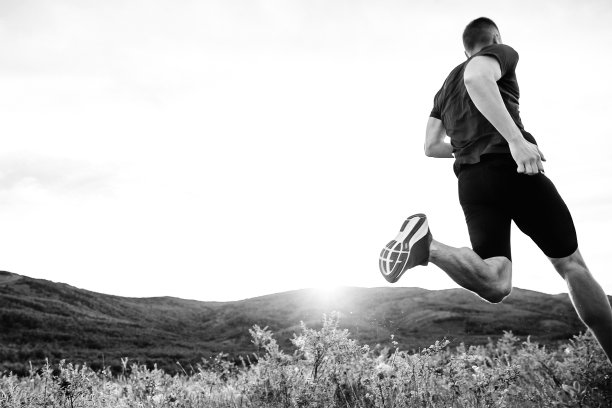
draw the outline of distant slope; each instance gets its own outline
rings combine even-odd
[[[64,358],[74,361],[85,361],[98,368],[102,363],[119,367],[121,357],[174,370],[176,360],[187,366],[222,350],[233,355],[254,352],[248,330],[254,324],[271,327],[283,348],[291,350],[290,337],[299,331],[300,320],[312,327],[320,326],[321,314],[335,310],[341,312],[341,325],[349,329],[353,337],[367,344],[388,344],[393,333],[403,350],[424,347],[445,336],[457,345],[461,342],[472,344],[485,342],[488,337],[498,337],[505,329],[547,344],[566,339],[585,329],[576,316],[567,294],[551,295],[516,288],[502,304],[493,305],[462,289],[435,291],[413,288],[343,288],[331,294],[308,289],[270,295],[234,302],[204,302],[167,297],[153,298],[129,298],[107,295],[75,288],[71,286],[0,271],[0,370],[20,371],[30,359],[37,364],[47,357],[54,361]]]

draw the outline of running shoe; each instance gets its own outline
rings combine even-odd
[[[416,214],[407,218],[402,225],[399,233],[394,240],[390,241],[381,252],[379,259],[379,267],[383,276],[388,282],[393,283],[397,281],[402,276],[405,271],[418,265],[427,265],[429,257],[429,248],[432,240],[432,236],[428,226],[427,217],[423,214]]]

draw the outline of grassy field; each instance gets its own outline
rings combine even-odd
[[[450,345],[445,339],[415,353],[402,351],[392,337],[387,346],[372,349],[351,339],[348,331],[339,329],[338,314],[324,317],[322,329],[316,330],[302,325],[300,333],[293,337],[294,352],[289,354],[280,349],[270,330],[256,326],[250,330],[253,342],[259,349],[258,353],[246,357],[241,367],[230,363],[223,353],[190,367],[179,366],[181,374],[170,375],[159,369],[131,364],[127,358],[122,359],[123,371],[119,376],[112,375],[109,368],[95,371],[87,366],[77,366],[64,362],[54,366],[32,367],[29,376],[19,377],[5,372],[0,379],[0,407],[314,407],[398,407],[612,407],[612,368],[590,334],[579,335],[557,349],[549,350],[528,339],[520,339],[508,332],[498,340],[483,346]]]

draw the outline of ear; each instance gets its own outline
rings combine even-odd
[[[500,44],[502,43],[501,38],[501,36],[499,32],[497,30],[494,34],[493,39],[493,44]]]

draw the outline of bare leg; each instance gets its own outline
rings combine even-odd
[[[477,255],[474,251],[468,248],[454,248],[433,240],[430,247],[430,255],[429,260],[444,271],[459,285],[477,294],[484,299],[492,303],[498,303],[511,293],[512,265],[510,260],[502,256],[489,258],[484,260]]]
[[[612,363],[612,309],[606,294],[590,273],[578,249],[571,255],[564,258],[549,258],[558,272],[566,281],[569,291],[569,295],[578,315],[585,325],[590,328],[596,338],[610,361]]]

